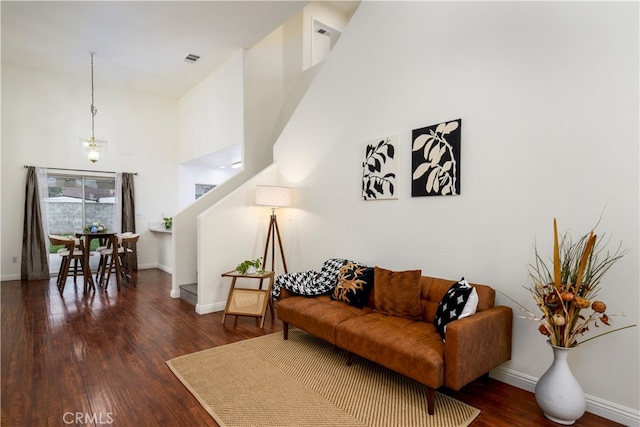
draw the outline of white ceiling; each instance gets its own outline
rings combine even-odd
[[[1,1],[1,19],[2,61],[9,63],[66,74],[90,80],[90,52],[97,52],[94,61],[94,80],[174,98],[180,97],[211,73],[239,49],[250,48],[277,28],[306,5],[309,1]],[[190,52],[202,57],[194,64],[183,61]]]
[[[178,99],[209,75],[239,50],[252,47],[304,7],[309,1],[236,0],[232,1],[205,0],[197,1],[5,1],[0,2],[2,62],[73,76],[90,84],[90,52],[94,52],[94,77],[96,85],[104,83]],[[240,145],[188,162],[190,166],[221,168],[226,167],[242,158]],[[355,11],[360,1],[325,1],[349,16]],[[199,55],[200,59],[194,64],[183,60],[189,54]]]

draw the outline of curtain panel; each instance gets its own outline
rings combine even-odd
[[[121,189],[122,193],[121,201],[122,205],[122,232],[135,232],[135,214],[134,173],[122,173],[121,181],[122,183]],[[133,257],[133,270],[138,270],[137,259],[137,248],[134,242],[134,252],[136,256]]]
[[[46,213],[43,208],[45,195],[42,192],[42,187],[46,188],[46,178],[44,183],[39,179],[38,175],[43,175],[46,177],[46,171],[36,171],[36,167],[28,166],[27,171],[25,197],[23,232],[22,254],[21,265],[21,280],[45,280],[50,278],[48,256],[48,238],[46,234]]]

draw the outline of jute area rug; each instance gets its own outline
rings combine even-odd
[[[169,367],[177,377],[221,426],[426,426],[450,427],[468,426],[481,411],[437,392],[435,415],[428,416],[425,389],[423,385],[359,357],[353,356],[351,366],[346,366],[344,351],[299,329],[291,329],[288,340],[283,340],[282,333],[276,333],[198,352],[166,361]]]

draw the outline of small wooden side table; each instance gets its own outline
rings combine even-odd
[[[232,271],[222,274],[222,277],[231,277],[232,281],[222,319],[222,324],[224,324],[227,315],[249,316],[261,318],[260,325],[262,329],[265,320],[267,305],[269,306],[272,318],[274,318],[273,307],[271,301],[271,292],[274,281],[274,272],[270,271],[254,274],[242,274],[236,271]],[[250,279],[259,279],[260,281],[258,289],[252,288],[235,288],[237,278]],[[269,279],[268,284],[266,289],[262,289],[264,279]]]

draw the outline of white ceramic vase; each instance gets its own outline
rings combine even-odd
[[[571,425],[584,414],[586,407],[586,400],[581,386],[573,375],[567,362],[568,354],[574,348],[559,347],[549,344],[552,348],[554,357],[552,365],[550,367],[537,382],[535,389],[535,397],[538,404],[547,418],[559,424],[567,425]]]

